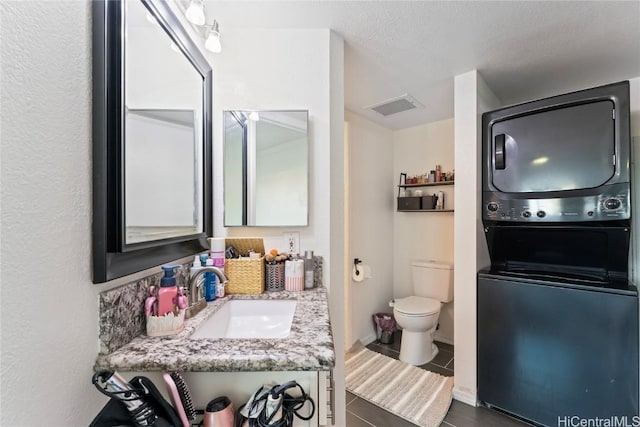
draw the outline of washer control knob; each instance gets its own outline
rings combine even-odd
[[[544,211],[539,211],[535,214],[538,216],[536,217],[543,218],[546,216],[546,212]]]
[[[524,211],[522,214],[523,217],[526,218],[530,218],[531,216],[531,212],[529,211]]]
[[[618,199],[614,198],[610,198],[604,201],[604,207],[609,210],[615,210],[621,207],[621,201]]]
[[[499,207],[497,203],[495,202],[491,202],[487,204],[487,209],[492,212],[496,212],[497,211]]]

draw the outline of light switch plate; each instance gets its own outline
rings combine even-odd
[[[285,251],[291,254],[299,254],[299,241],[300,237],[299,232],[286,232],[282,234],[284,234]]]

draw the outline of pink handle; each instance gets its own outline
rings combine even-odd
[[[182,310],[188,307],[188,300],[186,296],[184,294],[184,287],[178,287],[177,295],[174,298],[174,304],[178,306],[178,308]]]
[[[153,308],[156,301],[156,297],[154,296],[149,296],[145,301],[145,315],[148,316],[152,314]],[[157,315],[157,313],[153,313],[153,315]]]

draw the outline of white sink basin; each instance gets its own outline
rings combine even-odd
[[[212,338],[287,338],[290,332],[296,305],[296,301],[292,300],[230,300],[208,319],[191,335],[191,339]]]

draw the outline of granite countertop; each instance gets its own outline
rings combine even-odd
[[[207,308],[191,319],[185,321],[185,329],[177,335],[165,337],[149,337],[145,335],[134,338],[131,342],[112,352],[98,355],[94,368],[124,371],[190,371],[199,372],[222,371],[319,371],[330,370],[334,367],[335,359],[334,347],[325,288],[320,287],[310,290],[295,292],[269,292],[258,295],[233,295],[209,303]],[[290,333],[287,338],[267,339],[243,339],[233,338],[211,339],[191,339],[190,335],[197,329],[200,324],[211,316],[224,304],[231,299],[292,299],[297,301]]]

